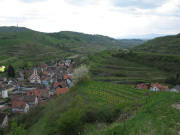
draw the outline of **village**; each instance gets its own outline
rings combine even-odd
[[[72,62],[72,60],[64,60],[59,62],[52,66],[53,65],[48,65],[42,62],[37,66],[30,70],[20,70],[17,78],[12,78],[8,79],[4,77],[0,78],[0,89],[1,93],[0,100],[0,128],[5,128],[8,124],[8,116],[11,114],[21,114],[26,113],[30,110],[35,107],[39,104],[44,104],[58,95],[67,93],[69,90],[73,85],[72,79],[71,78],[73,70],[74,65],[75,67],[75,62]],[[25,79],[25,76],[27,76],[27,79]]]
[[[20,70],[18,75],[17,78],[11,78],[1,77],[0,80],[0,89],[1,93],[0,102],[0,128],[4,128],[4,127],[8,126],[8,122],[11,118],[13,113],[14,114],[23,114],[28,112],[32,109],[36,107],[38,105],[45,104],[50,100],[56,98],[56,96],[64,94],[68,92],[69,92],[69,90],[73,85],[72,76],[73,70],[76,65],[76,63],[71,60],[65,60],[58,62],[53,65],[49,65],[42,62],[41,62],[35,67],[29,70]],[[170,89],[169,88],[168,86],[155,82],[157,83],[139,83],[135,85],[135,88],[145,90],[149,89],[151,92],[163,91],[180,92],[180,86],[178,85]],[[27,80],[26,78],[27,75]]]

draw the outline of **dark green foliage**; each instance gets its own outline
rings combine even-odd
[[[180,55],[180,39],[179,35],[175,35],[173,36],[169,36],[161,37],[151,40],[148,41],[141,45],[134,48],[133,50],[146,52],[157,53],[177,55]]]
[[[26,28],[18,27],[0,27],[0,54],[1,52],[0,60],[0,64],[9,65],[10,63],[16,67],[22,67],[23,62],[21,61],[30,61],[34,63],[35,64],[39,62],[40,61],[48,62],[48,63],[52,60],[61,59],[65,57],[73,56],[77,55],[78,56],[82,56],[86,55],[93,54],[100,51],[108,49],[115,49],[131,47],[139,43],[135,42],[137,43],[130,43],[122,42],[119,40],[114,39],[109,37],[97,35],[91,35],[74,32],[70,32],[48,33],[44,33],[31,30]]]
[[[180,101],[179,97],[180,95],[172,93],[166,92],[157,92],[159,93],[154,93],[148,98],[147,102],[136,114],[132,119],[130,119],[124,123],[120,123],[114,127],[108,129],[103,132],[99,133],[101,134],[112,135],[112,134],[117,135],[142,135],[146,134],[151,135],[173,135],[178,134],[178,132],[180,128],[177,124],[180,120],[179,110],[176,109],[172,107],[172,103],[173,104],[179,101]]]
[[[160,66],[165,62],[161,62],[157,63],[159,59],[158,55],[154,62],[152,59],[148,60],[147,56],[141,56],[137,57],[136,54],[131,51],[117,50],[119,51],[105,51],[89,57],[86,61],[87,65],[88,63],[90,68],[91,74],[93,79],[100,81],[108,81],[116,83],[127,84],[135,84],[139,82],[164,82],[169,75],[164,71],[159,71],[163,68],[170,68],[170,66],[168,67],[165,66],[163,67]],[[162,67],[159,69],[157,68]],[[156,56],[151,56],[154,57]]]
[[[13,66],[11,65],[9,65],[7,70],[8,76],[9,77],[10,77],[14,78],[15,76],[15,71]]]
[[[36,107],[31,110],[29,110],[31,111],[25,114],[20,115],[16,118],[18,123],[23,123],[24,124],[24,128],[27,129],[37,122],[39,119],[40,116],[41,118],[41,114],[44,107],[42,106],[38,106]]]
[[[85,111],[80,108],[71,108],[66,112],[61,114],[60,118],[57,121],[57,126],[58,130],[57,134],[60,135],[73,135],[77,134],[82,131],[84,125],[85,119]]]
[[[12,121],[11,124],[11,132],[10,130],[11,134],[12,135],[26,135],[27,134],[25,130],[23,125],[19,125],[19,127],[16,121]]]
[[[154,67],[167,72],[172,72],[175,76],[178,72],[179,74],[180,67],[179,69],[180,65],[180,58],[179,56],[171,55],[156,54],[150,53],[142,53],[133,52],[129,53],[118,53],[114,56],[120,57],[118,58],[123,58],[127,60],[134,61],[138,63],[146,65],[150,67]]]
[[[176,76],[174,76],[168,77],[166,80],[167,83],[174,85],[180,85],[180,77],[178,72]]]

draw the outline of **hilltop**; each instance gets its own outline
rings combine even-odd
[[[96,35],[85,34],[76,32],[65,31],[56,33],[45,33],[32,30],[27,28],[21,27],[0,27],[0,54],[1,52],[0,60],[0,64],[4,64],[13,63],[16,65],[21,65],[19,64],[23,61],[48,61],[69,56],[78,55],[85,55],[92,54],[96,52],[109,49],[130,48],[136,45],[141,43],[140,41],[136,42],[130,42],[118,40],[106,36]]]
[[[150,52],[154,53],[167,54],[179,55],[180,49],[180,34],[176,34],[178,35],[167,36],[156,38],[152,40],[150,40],[141,45],[138,46],[133,49],[136,51]]]

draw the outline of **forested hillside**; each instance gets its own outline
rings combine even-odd
[[[149,52],[156,53],[167,54],[180,55],[180,34],[176,35],[170,36],[161,37],[151,40],[148,41],[141,45],[134,48],[134,50],[139,51]]]
[[[109,37],[98,35],[92,35],[74,32],[70,32],[48,33],[44,33],[35,31],[22,27],[0,27],[0,54],[1,52],[0,60],[0,64],[5,64],[12,63],[16,66],[17,65],[21,65],[22,61],[49,61],[69,56],[77,55],[75,56],[92,54],[96,52],[109,49],[130,48],[136,45],[141,43],[141,40],[137,42],[133,42],[133,41],[127,43],[127,42],[114,39]]]

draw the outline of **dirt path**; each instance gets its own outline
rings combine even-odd
[[[180,110],[180,103],[175,103],[177,104],[174,104],[171,106],[177,109]]]

